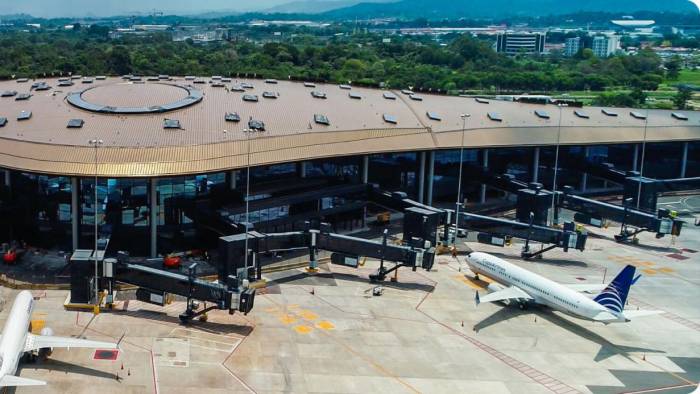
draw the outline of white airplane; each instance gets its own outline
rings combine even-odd
[[[50,328],[43,328],[40,335],[34,335],[29,332],[29,326],[34,304],[33,295],[28,291],[24,290],[17,295],[7,319],[0,340],[0,387],[15,386],[28,386],[45,385],[47,382],[15,376],[20,359],[26,352],[49,351],[54,347],[117,349],[119,345],[112,343],[86,340],[74,338],[52,336],[53,332]]]
[[[499,283],[492,283],[487,286],[488,295],[480,297],[477,290],[475,298],[477,306],[480,302],[495,302],[499,301],[509,304],[513,302],[518,303],[521,309],[525,309],[529,303],[544,305],[579,318],[606,323],[628,322],[631,318],[657,314],[662,312],[638,310],[625,312],[624,308],[630,287],[642,276],[634,277],[636,267],[628,265],[616,276],[610,284],[560,284],[524,269],[492,255],[480,252],[473,252],[466,257],[467,263],[478,279],[480,273]],[[599,292],[595,298],[590,298],[580,292]]]

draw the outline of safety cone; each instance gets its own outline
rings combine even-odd
[[[131,374],[130,373],[130,369],[127,370],[127,375],[130,376]]]
[[[312,287],[310,294],[313,295],[315,295],[315,289]]]
[[[461,321],[461,326],[464,327],[464,321]]]
[[[121,368],[119,369],[124,370],[124,366],[122,362],[121,364]]]

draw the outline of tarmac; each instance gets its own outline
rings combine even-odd
[[[48,360],[22,365],[19,376],[48,381],[47,386],[17,388],[17,393],[280,393],[418,393],[691,393],[700,381],[700,229],[693,224],[693,212],[683,213],[688,222],[679,239],[640,234],[639,245],[615,243],[612,237],[620,228],[591,229],[585,252],[552,250],[539,259],[524,261],[519,258],[521,243],[502,248],[469,242],[465,246],[501,257],[561,283],[598,283],[610,281],[627,263],[635,266],[643,276],[631,291],[628,308],[659,310],[660,315],[635,319],[629,323],[605,325],[582,320],[535,306],[523,312],[516,307],[493,304],[474,305],[475,291],[483,291],[484,282],[475,281],[463,261],[464,256],[439,255],[432,271],[399,269],[397,281],[382,283],[383,295],[373,297],[368,277],[379,264],[371,260],[358,269],[324,264],[320,273],[309,275],[302,269],[268,274],[268,287],[257,294],[254,310],[246,316],[219,311],[209,313],[208,321],[182,326],[176,317],[186,308],[179,301],[162,308],[132,300],[119,302],[115,310],[96,314],[63,310],[67,291],[32,291],[38,299],[34,319],[44,319],[56,335],[122,342],[116,360],[96,360],[94,349],[56,349]],[[6,305],[0,316],[3,324],[16,291],[3,288]]]

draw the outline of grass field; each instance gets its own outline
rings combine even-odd
[[[669,84],[681,83],[685,83],[697,85],[700,85],[700,70],[681,70],[678,80],[674,81],[665,81]]]

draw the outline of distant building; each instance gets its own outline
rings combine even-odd
[[[497,35],[496,48],[497,52],[505,53],[509,55],[513,55],[522,53],[531,54],[542,54],[545,50],[546,33],[520,33],[506,32]]]
[[[597,36],[593,38],[591,48],[595,56],[603,58],[608,57],[612,55],[620,49],[620,36],[610,35],[608,36]]]
[[[564,52],[565,56],[567,56],[571,57],[577,54],[582,48],[582,42],[581,37],[575,37],[571,38],[567,38],[565,42],[565,48]]]

